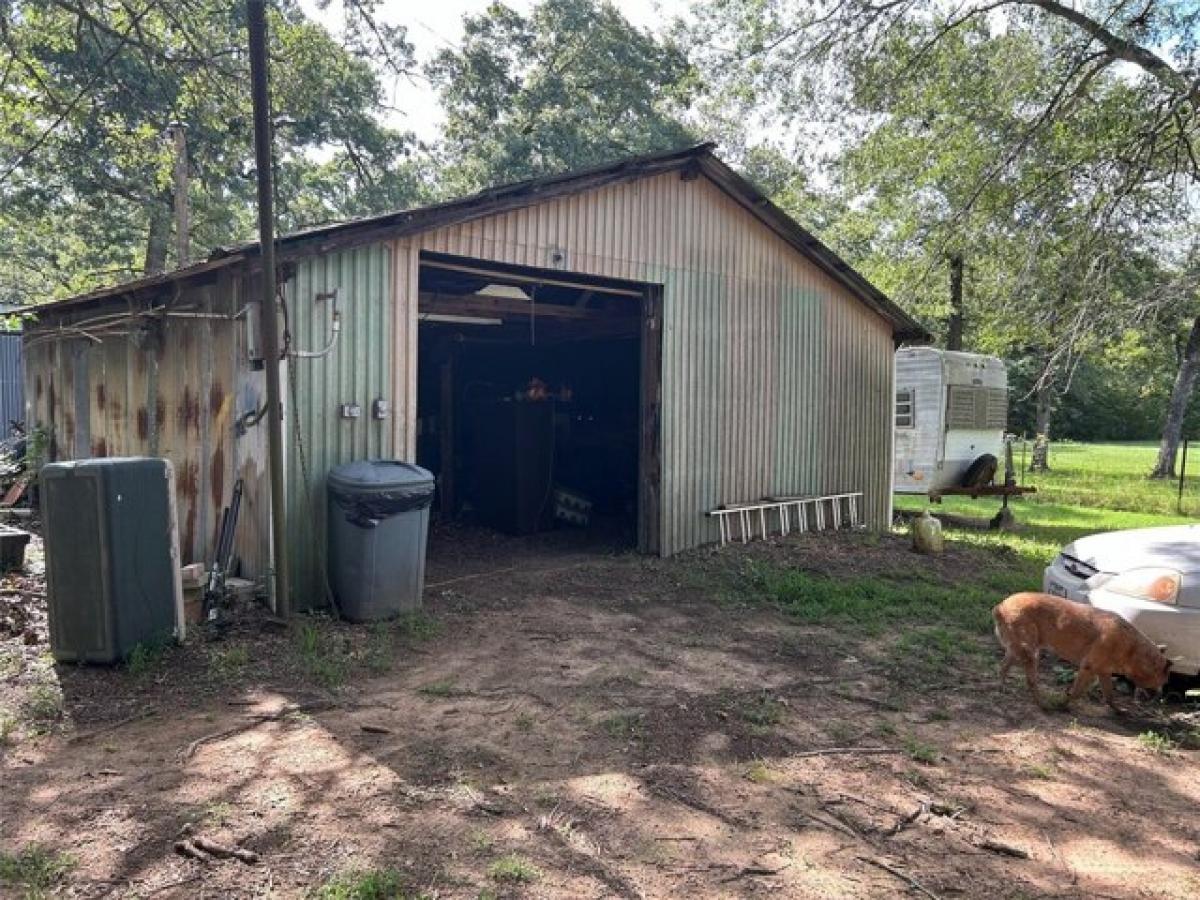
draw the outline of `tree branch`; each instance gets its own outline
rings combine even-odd
[[[1174,93],[1184,95],[1195,107],[1200,108],[1200,83],[1192,82],[1166,60],[1149,50],[1113,32],[1103,24],[1076,9],[1054,0],[1014,0],[1018,5],[1033,6],[1077,26],[1102,45],[1116,58],[1128,62],[1141,68]]]

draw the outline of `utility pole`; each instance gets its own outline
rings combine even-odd
[[[947,349],[954,351],[961,351],[963,347],[963,257],[961,253],[955,253],[950,256],[950,314],[948,322]]]
[[[181,268],[189,264],[190,250],[190,219],[188,163],[185,127],[182,123],[174,122],[168,127],[167,134],[172,141],[174,152],[174,204],[177,251],[176,267]]]
[[[267,400],[266,418],[271,505],[272,561],[277,614],[285,619],[290,615],[291,607],[286,529],[283,471],[283,439],[279,374],[280,358],[276,288],[273,197],[273,163],[267,63],[267,32],[265,0],[248,0],[247,10],[256,167],[260,248],[262,267],[261,324]]]

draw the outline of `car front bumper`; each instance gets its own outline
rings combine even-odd
[[[1129,622],[1155,643],[1166,647],[1166,655],[1172,662],[1172,671],[1186,675],[1200,674],[1200,609],[1167,605],[1151,600],[1144,600],[1107,592],[1099,588],[1090,592],[1089,601],[1095,608],[1112,612]]]
[[[1082,603],[1087,603],[1089,590],[1085,579],[1078,576],[1067,569],[1063,559],[1060,555],[1044,570],[1043,581],[1043,588],[1044,592]]]

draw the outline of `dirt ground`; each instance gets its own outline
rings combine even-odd
[[[1200,754],[1188,744],[1145,738],[1196,719],[1180,706],[1118,718],[1094,701],[1065,712],[1040,712],[1017,683],[996,685],[997,652],[989,636],[941,662],[904,658],[890,634],[863,634],[845,626],[802,624],[747,597],[738,576],[750,560],[832,574],[902,573],[917,563],[902,539],[852,535],[799,536],[776,544],[703,551],[668,561],[583,549],[566,536],[527,542],[470,532],[441,533],[431,548],[425,613],[392,626],[350,626],[313,618],[289,629],[249,612],[222,638],[144,654],[122,669],[56,667],[47,661],[43,618],[37,645],[13,635],[2,641],[2,703],[10,709],[0,773],[0,852],[38,846],[70,856],[70,867],[48,893],[70,897],[307,897],[353,897],[350,873],[391,871],[412,897],[1079,897],[1191,898],[1200,894]],[[1006,565],[1004,557],[957,546],[935,564],[941,577],[964,580]],[[183,833],[255,850],[258,862],[186,859],[172,848]]]

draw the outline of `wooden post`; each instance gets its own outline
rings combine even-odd
[[[248,0],[247,9],[256,166],[259,229],[262,270],[261,324],[266,392],[266,425],[268,436],[268,474],[270,483],[272,538],[272,561],[277,615],[286,618],[291,613],[284,490],[282,415],[279,378],[280,368],[280,348],[276,307],[276,284],[272,172],[273,160],[268,85],[267,26],[264,0]]]

